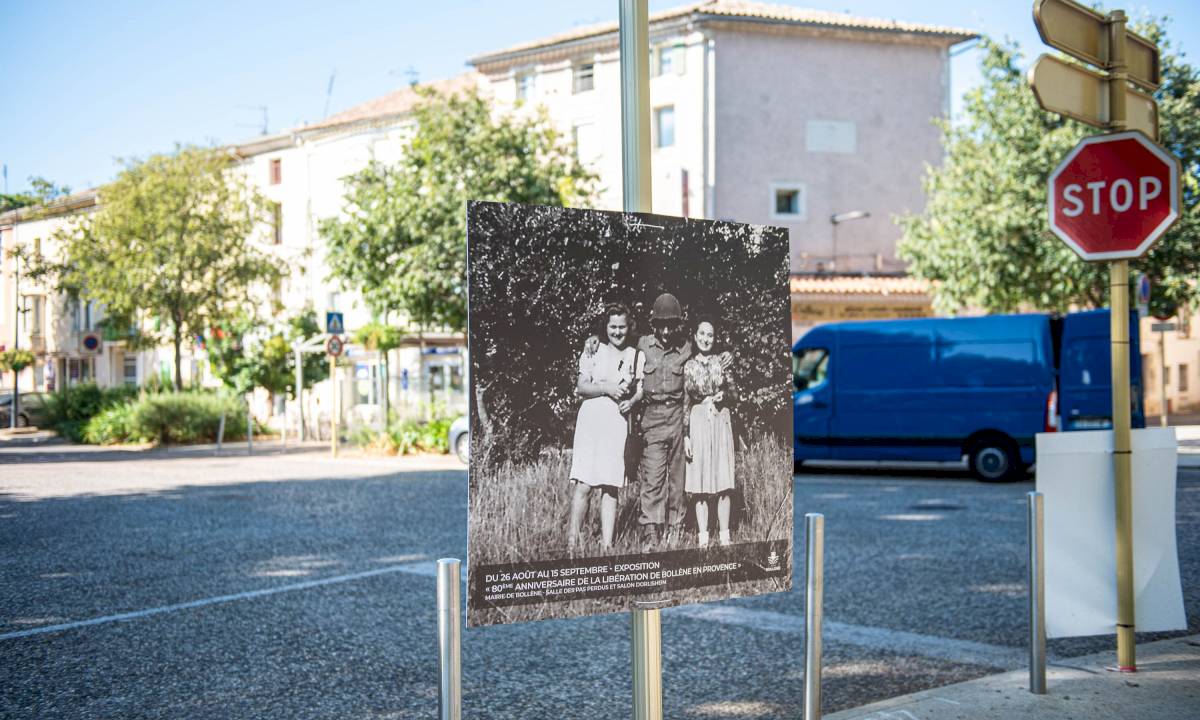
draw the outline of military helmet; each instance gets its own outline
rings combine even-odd
[[[681,321],[683,320],[682,310],[679,301],[671,293],[662,293],[654,302],[651,314],[651,322],[666,321],[672,320]]]

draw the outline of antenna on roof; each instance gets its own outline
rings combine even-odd
[[[411,63],[405,70],[393,69],[389,70],[388,75],[391,77],[397,77],[403,75],[408,78],[408,83],[410,87],[417,85],[419,81],[419,72]]]
[[[328,117],[329,108],[337,70],[335,68],[331,73],[328,83],[323,114],[322,118]]]
[[[262,135],[268,135],[268,107],[264,105],[238,105],[238,109],[257,110],[262,113],[262,120],[261,125],[254,123],[239,123],[238,127],[259,127]]]

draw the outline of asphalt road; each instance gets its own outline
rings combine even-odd
[[[437,713],[436,599],[431,565],[438,556],[466,557],[466,476],[452,460],[413,463],[391,459],[330,459],[321,451],[214,457],[207,453],[76,452],[53,448],[0,449],[0,718],[429,718]],[[830,711],[1021,666],[1025,633],[1025,495],[1033,483],[988,486],[950,472],[937,476],[839,472],[796,476],[796,518],[815,510],[827,515],[825,709]],[[663,619],[664,706],[671,718],[798,718],[802,708],[803,591],[800,571],[794,592],[665,611]],[[629,620],[624,614],[463,631],[464,716],[493,718],[627,718],[630,714]],[[1182,470],[1179,475],[1178,536],[1190,632],[1200,632],[1200,470]],[[1059,659],[1111,648],[1111,637],[1051,641],[1049,651]],[[796,558],[802,569],[803,527],[796,527]]]

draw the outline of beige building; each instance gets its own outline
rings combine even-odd
[[[943,156],[939,132],[932,120],[949,115],[949,49],[977,35],[971,30],[874,19],[761,3],[726,1],[696,3],[650,15],[653,208],[658,213],[782,226],[790,229],[792,272],[899,273],[905,268],[894,254],[900,233],[892,217],[924,209],[921,175],[926,164],[937,164]],[[601,177],[600,209],[621,208],[620,84],[617,24],[610,21],[478,56],[470,60],[502,107],[541,106],[575,144],[579,157]]]
[[[923,209],[922,168],[941,159],[940,137],[932,121],[949,113],[949,49],[976,36],[973,31],[730,0],[689,4],[651,15],[651,69],[653,208],[659,213],[785,226],[791,233],[791,269],[800,276],[880,274],[867,285],[845,277],[810,287],[802,280],[796,320],[800,324],[842,312],[925,313],[929,297],[902,277],[903,265],[895,258],[895,215]],[[342,212],[345,178],[372,159],[395,160],[412,130],[410,111],[418,97],[411,88],[403,88],[312,124],[231,147],[242,159],[240,169],[271,204],[272,220],[256,239],[291,262],[293,273],[273,294],[290,313],[309,306],[322,318],[327,310],[344,311],[351,332],[371,315],[359,297],[330,280],[319,223]],[[616,23],[577,29],[472,58],[475,71],[431,85],[449,92],[475,87],[494,97],[501,111],[530,112],[542,108],[601,180],[597,208],[620,208],[621,166],[619,75]],[[81,333],[93,332],[103,308],[73,309],[43,289],[13,288],[13,267],[5,264],[0,283],[0,343],[18,335],[22,347],[45,347],[24,385],[47,388],[90,376],[102,383],[143,382],[172,362],[167,352],[126,353],[119,338],[109,335],[98,353],[80,351]],[[461,408],[464,379],[463,338],[436,331],[398,352],[391,362],[393,403],[437,402]],[[6,248],[49,235],[50,225],[97,206],[95,192],[70,197],[43,226],[16,212],[0,217],[0,235]],[[350,411],[368,416],[381,405],[378,358],[361,353],[351,359],[342,394]],[[203,376],[206,359],[195,347],[185,361],[185,375]],[[11,325],[17,297],[31,308],[19,329]],[[67,328],[57,335],[45,329],[55,322]]]
[[[1177,330],[1162,332],[1153,331],[1153,326],[1163,322],[1152,317],[1143,318],[1139,324],[1145,411],[1148,425],[1157,424],[1162,411],[1164,390],[1169,413],[1200,414],[1200,318],[1196,313],[1184,310],[1167,322],[1174,324]]]

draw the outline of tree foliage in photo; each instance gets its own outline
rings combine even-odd
[[[460,331],[466,326],[465,257],[465,208],[468,200],[487,200],[548,205],[576,205],[588,200],[595,179],[583,169],[544,115],[520,117],[494,114],[490,103],[475,92],[445,96],[422,88],[422,101],[413,111],[414,132],[395,165],[372,160],[367,167],[347,178],[343,216],[322,221],[320,230],[327,243],[331,272],[349,289],[359,290],[374,311],[401,313],[419,328],[441,325]]]
[[[940,166],[928,169],[925,182],[928,203],[923,213],[899,218],[904,235],[897,249],[913,275],[933,281],[937,308],[948,313],[970,305],[993,313],[1025,309],[1064,312],[1073,307],[1100,307],[1108,305],[1108,263],[1086,263],[1048,229],[1047,188],[1049,174],[1082,138],[1102,131],[1041,109],[1028,85],[1017,46],[986,39],[981,43],[983,84],[967,94],[960,124],[942,124],[947,157]],[[1173,50],[1158,22],[1133,29],[1160,43],[1163,84],[1154,94],[1160,110],[1160,143],[1182,161],[1182,219],[1131,267],[1153,278],[1152,312],[1171,314],[1175,306],[1200,300],[1196,279],[1200,271],[1200,122],[1200,74]]]
[[[160,331],[149,330],[153,341],[170,341],[174,352],[174,389],[183,389],[181,358],[183,345],[257,306],[253,293],[283,277],[285,263],[259,249],[252,237],[257,225],[265,219],[262,200],[237,173],[234,157],[217,149],[181,147],[175,152],[128,163],[116,180],[100,189],[100,209],[59,234],[64,254],[53,270],[63,290],[104,304],[106,313],[122,324],[148,326],[138,320],[157,318]]]

